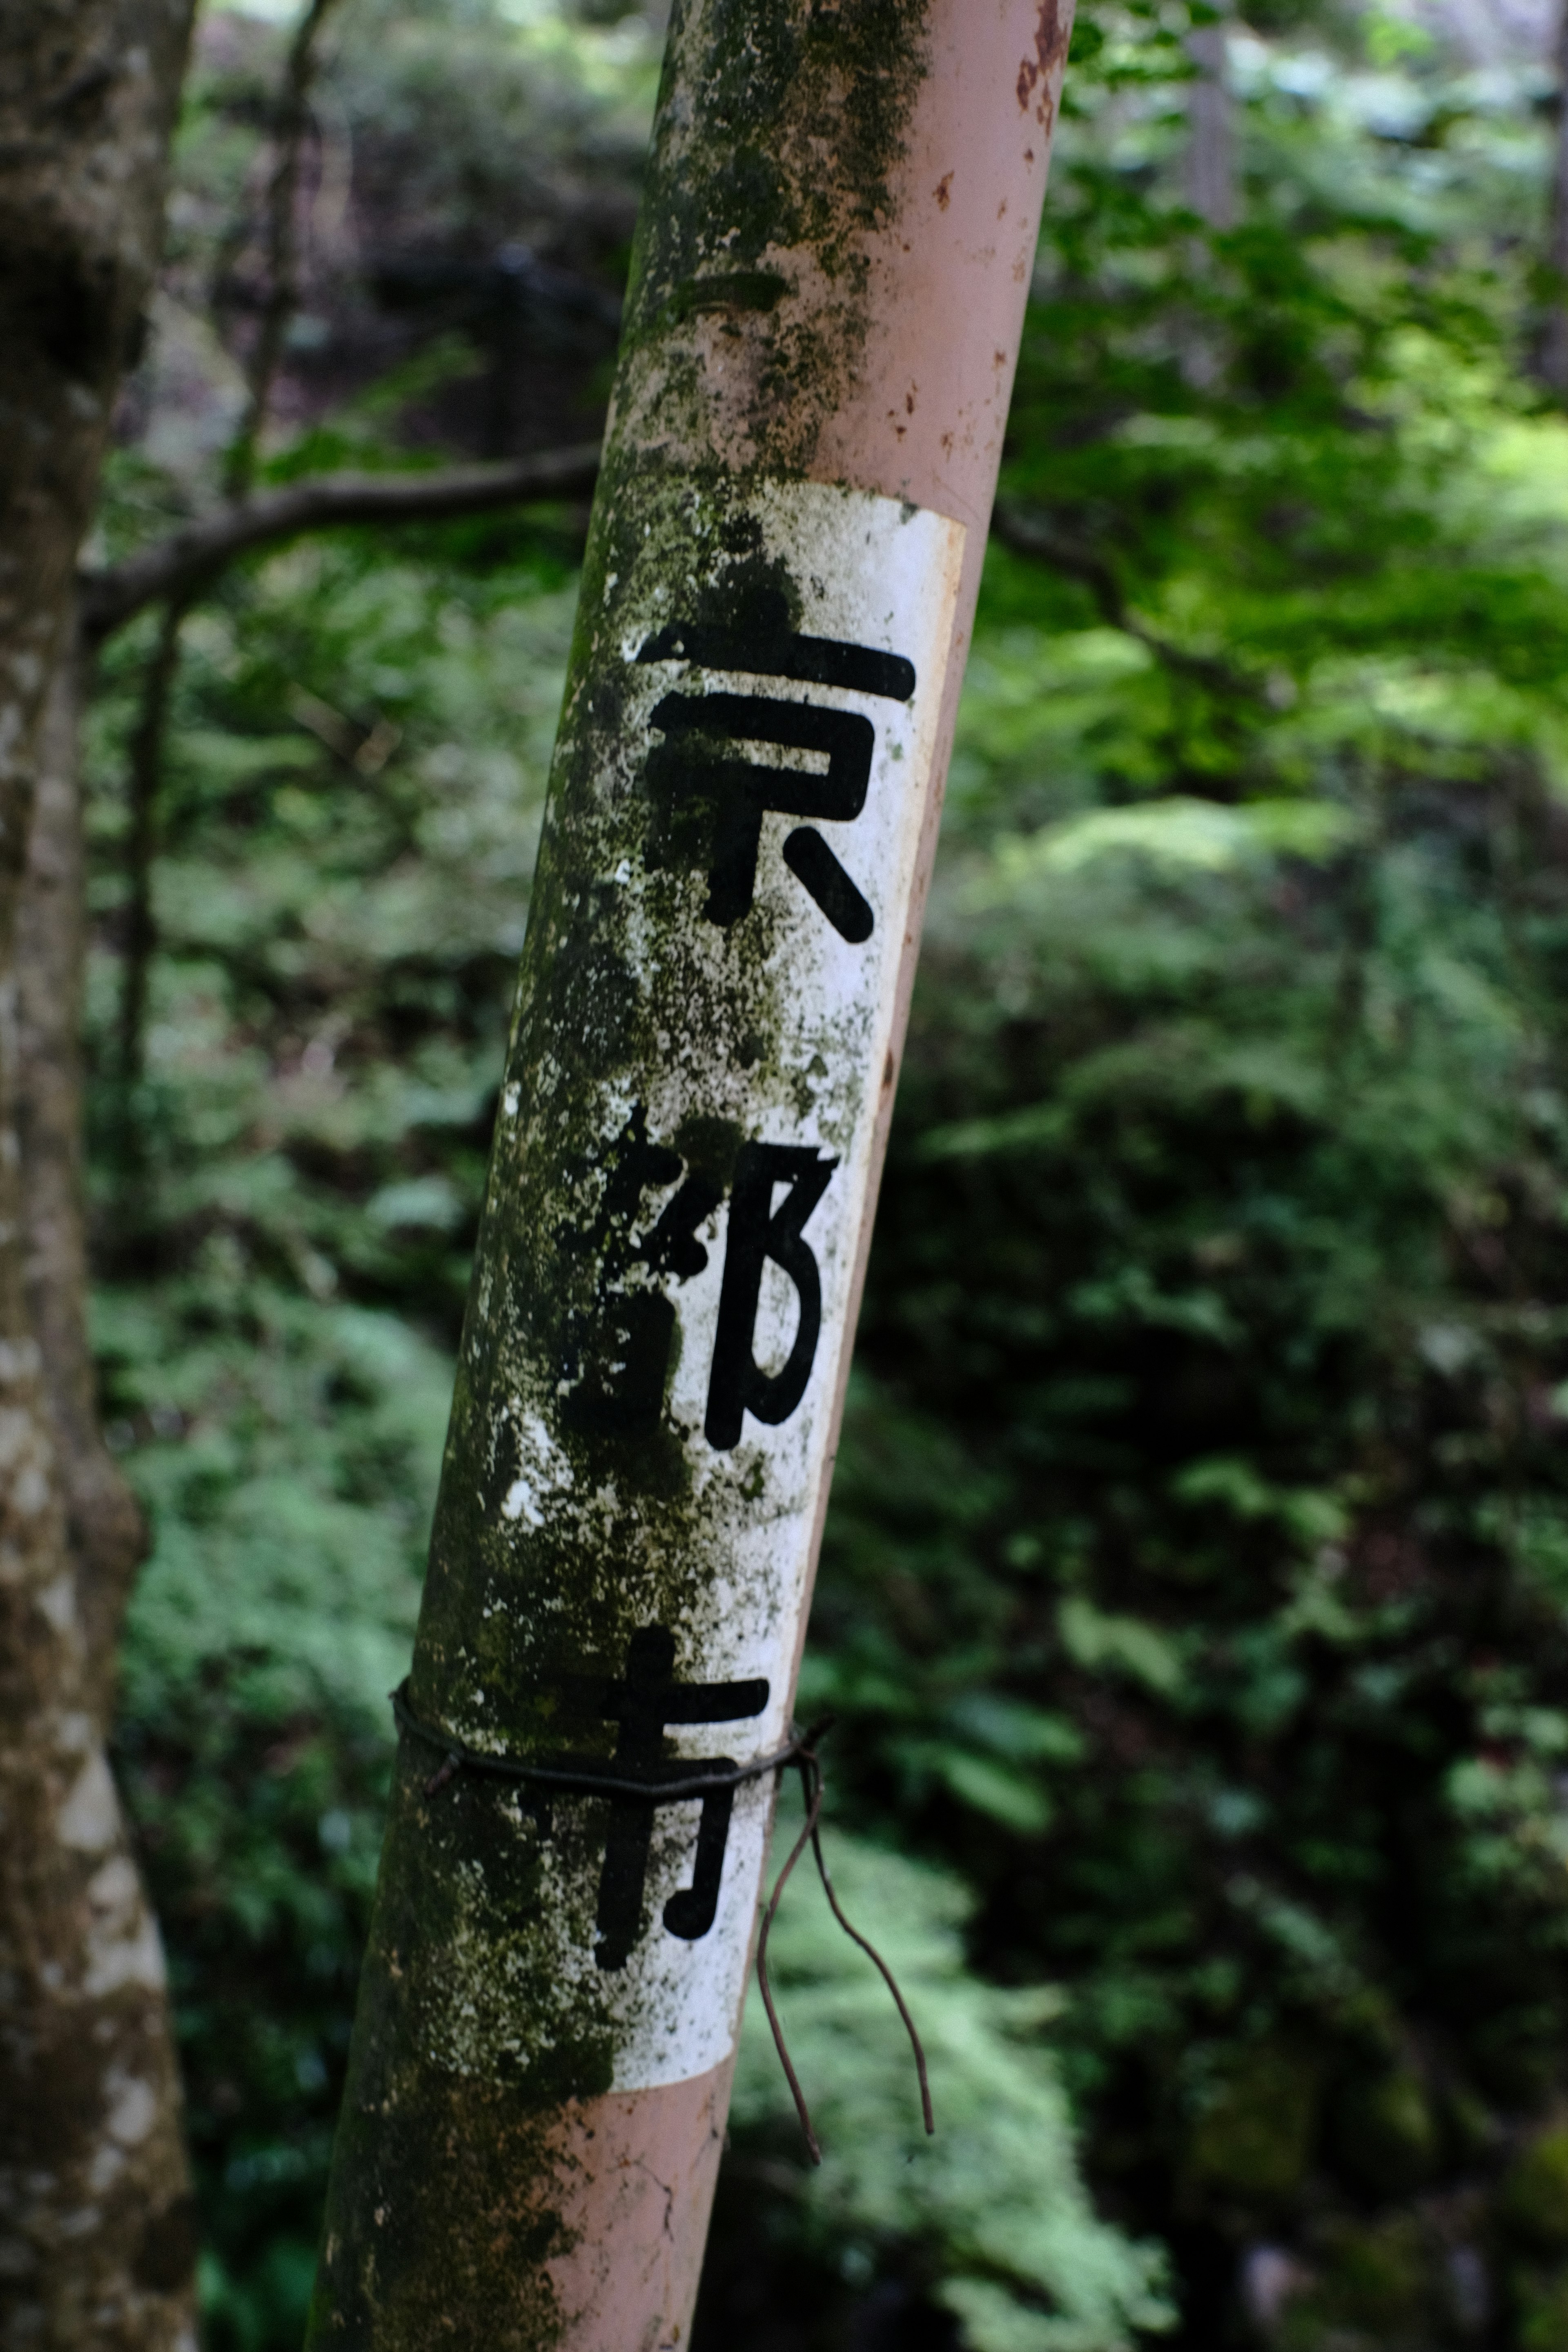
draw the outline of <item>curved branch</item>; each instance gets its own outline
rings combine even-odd
[[[328,473],[233,503],[186,525],[113,567],[82,573],[79,589],[79,626],[86,644],[95,646],[152,604],[189,599],[239,556],[301,534],[352,524],[447,520],[510,505],[577,496],[591,491],[597,476],[600,452],[596,442],[530,456],[504,465],[457,467],[426,473]]]
[[[1254,702],[1268,699],[1259,687],[1222,659],[1185,652],[1152,630],[1131,609],[1110,562],[1090,550],[1061,535],[1045,520],[998,504],[994,512],[992,528],[994,537],[1015,552],[1040,561],[1086,587],[1105,622],[1144,646],[1166,668],[1216,693]]]

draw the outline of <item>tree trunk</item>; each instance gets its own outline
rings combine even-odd
[[[15,1053],[26,1309],[37,1344],[11,1344],[37,1370],[30,1412],[0,1439],[25,1448],[11,1475],[38,1495],[26,1617],[14,1584],[0,1601],[7,1842],[0,1883],[0,1935],[7,1961],[0,2063],[5,2139],[0,2193],[7,2343],[156,2352],[194,2345],[194,2213],[179,2128],[180,2102],[161,1949],[102,1750],[112,1707],[115,1653],[125,1598],[145,1543],[140,1513],[97,1432],[86,1324],[86,1268],[80,1177],[81,1075],[78,1039],[83,942],[76,663],[58,665],[39,746],[35,811],[16,928],[18,982]]]
[[[77,551],[96,497],[112,404],[136,337],[156,257],[166,156],[189,33],[192,0],[31,0],[0,13],[0,2343],[34,2352],[165,2352],[194,2344],[192,2233],[161,1958],[103,1750],[111,1678],[107,1660],[135,1541],[132,1516],[94,1441],[85,1344],[77,1155],[78,1084],[69,1047],[77,947],[58,927],[80,919],[69,869],[74,816],[74,683],[67,672]],[[29,908],[18,919],[44,711],[54,685]],[[23,1035],[32,1049],[34,1084],[23,1104]],[[40,1158],[23,1181],[23,1129]],[[31,985],[19,988],[18,956],[25,942]]]
[[[1556,30],[1557,108],[1546,260],[1554,279],[1550,308],[1541,339],[1538,366],[1542,380],[1561,397],[1568,397],[1568,0],[1564,0]]]
[[[1235,226],[1236,202],[1233,105],[1228,76],[1226,8],[1216,21],[1193,27],[1185,43],[1196,74],[1189,86],[1186,191],[1189,205],[1210,230],[1222,231]]]

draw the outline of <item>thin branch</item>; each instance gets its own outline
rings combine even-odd
[[[584,444],[495,466],[457,467],[426,473],[338,473],[303,480],[217,509],[109,569],[84,572],[79,580],[80,626],[85,642],[95,646],[148,606],[171,600],[188,600],[237,558],[302,534],[350,525],[440,520],[519,504],[577,497],[591,492],[598,474],[599,445]]]
[[[129,789],[128,897],[119,1026],[119,1077],[124,1092],[129,1143],[135,1125],[134,1095],[143,1074],[148,980],[156,940],[152,892],[157,847],[158,809],[169,709],[179,660],[180,633],[188,605],[172,599],[165,607],[158,640],[143,675],[141,709],[130,746]]]
[[[1218,694],[1256,703],[1268,699],[1259,686],[1222,660],[1184,651],[1152,629],[1131,609],[1111,565],[1093,551],[1061,535],[1046,520],[998,504],[993,515],[993,535],[1015,552],[1041,562],[1086,586],[1106,623],[1143,645],[1169,670]]]
[[[1187,149],[1185,169],[1187,201],[1210,230],[1224,231],[1235,226],[1237,206],[1235,139],[1227,43],[1227,5],[1221,0],[1215,21],[1193,26],[1184,44],[1196,72],[1189,87]]]
[[[298,193],[301,156],[310,118],[310,91],[315,76],[317,43],[327,16],[338,0],[309,0],[289,47],[279,111],[277,157],[268,197],[268,284],[257,340],[247,372],[249,397],[247,415],[227,457],[225,486],[231,497],[243,497],[251,488],[261,437],[289,325],[299,304]]]

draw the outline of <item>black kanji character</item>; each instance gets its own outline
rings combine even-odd
[[[865,805],[875,740],[873,724],[861,715],[759,695],[672,693],[658,701],[649,722],[665,739],[649,756],[647,784],[656,813],[647,848],[649,866],[703,863],[709,873],[708,920],[729,929],[752,907],[763,818],[768,811],[837,823],[854,821]],[[643,645],[638,661],[684,659],[706,668],[830,685],[896,700],[909,700],[915,688],[915,668],[906,658],[855,645],[791,633],[782,600],[774,598],[741,627],[673,623]],[[872,908],[819,832],[805,824],[791,830],[783,847],[785,862],[834,927],[853,944],[868,939],[875,924]],[[826,757],[825,771],[717,755],[716,745],[749,742]]]
[[[774,1426],[788,1419],[801,1402],[813,1366],[821,1327],[821,1283],[816,1257],[803,1236],[805,1225],[825,1192],[837,1161],[818,1159],[815,1149],[752,1142],[739,1150],[729,1213],[724,1267],[705,1420],[705,1434],[715,1450],[729,1451],[740,1442],[745,1412]],[[755,1325],[764,1264],[771,1258],[788,1276],[797,1292],[798,1321],[789,1355],[777,1372],[766,1373],[755,1363]],[[773,1206],[773,1187],[782,1181],[791,1188],[776,1210]]]
[[[679,1759],[668,1756],[663,1734],[669,1727],[738,1721],[762,1714],[771,1687],[763,1677],[705,1685],[679,1683],[674,1677],[675,1639],[668,1626],[644,1625],[630,1637],[624,1678],[584,1688],[574,1677],[568,1692],[597,1715],[615,1718],[621,1727],[613,1755],[601,1765],[574,1757],[561,1759],[591,1779],[596,1772],[647,1784],[647,1801],[618,1794],[608,1798],[610,1817],[597,1899],[595,1961],[605,1970],[623,1969],[644,1928],[644,1901],[657,1792],[663,1785],[735,1769],[730,1758]],[[697,1941],[709,1932],[716,1916],[734,1791],[725,1784],[702,1794],[691,1884],[668,1898],[661,1915],[667,1930],[683,1940]]]
[[[686,1176],[647,1235],[636,1237],[646,1193],[677,1183],[687,1165],[679,1153],[647,1138],[645,1108],[637,1104],[612,1149],[599,1213],[587,1232],[561,1234],[563,1246],[593,1256],[598,1266],[598,1297],[592,1313],[575,1312],[566,1318],[561,1363],[567,1389],[561,1410],[566,1425],[598,1435],[636,1435],[656,1425],[662,1405],[677,1320],[674,1304],[657,1288],[621,1288],[626,1272],[637,1264],[683,1281],[705,1269],[709,1255],[695,1232],[722,1199],[721,1189],[700,1172]]]

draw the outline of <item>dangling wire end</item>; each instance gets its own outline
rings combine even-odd
[[[784,1887],[808,1841],[814,1836],[822,1801],[822,1773],[813,1745],[825,1727],[816,1726],[795,1744],[794,1760],[800,1769],[808,1818],[780,1872],[761,1926],[756,1954],[759,1986],[775,2047],[794,2101],[812,2164],[821,2165],[822,2154],[797,2074],[789,2054],[773,1994],[767,1967],[768,1940]]]
[[[868,1955],[882,1977],[894,2001],[908,2035],[915,2063],[926,2136],[934,2136],[935,2125],[926,2058],[915,2023],[892,1971],[871,1942],[853,1927],[839,1905],[823,1853],[816,1818],[811,1824],[812,1843],[825,1893],[840,1928]]]
[[[782,1773],[791,1763],[800,1771],[806,1819],[779,1874],[759,1932],[757,1961],[759,1986],[779,2058],[788,2084],[813,2165],[820,2165],[822,2154],[799,2080],[788,2053],[771,1988],[766,1961],[768,1939],[784,1887],[808,1842],[811,1845],[826,1900],[840,1928],[870,1958],[888,1987],[908,2034],[915,2062],[925,2132],[934,2136],[935,2123],[925,2054],[918,2032],[894,1976],[874,1946],[851,1925],[839,1905],[822,1849],[819,1828],[825,1782],[816,1746],[834,1724],[830,1717],[814,1725],[792,1743],[792,1754],[779,1768]]]
[[[839,1906],[824,1855],[819,1831],[825,1783],[816,1746],[835,1726],[831,1715],[792,1735],[786,1747],[745,1764],[714,1769],[696,1765],[662,1767],[656,1777],[632,1778],[592,1759],[543,1762],[474,1748],[446,1730],[420,1719],[410,1704],[406,1680],[390,1696],[400,1731],[443,1754],[438,1769],[423,1783],[425,1797],[433,1797],[461,1772],[526,1787],[589,1796],[628,1798],[650,1806],[679,1801],[740,1787],[793,1768],[800,1772],[806,1813],[805,1822],[781,1870],[761,1926],[756,1953],[759,1986],[774,2042],[814,2166],[822,2163],[822,2154],[798,2077],[787,2050],[768,1974],[768,1940],[785,1885],[808,1843],[811,1846],[826,1898],[839,1927],[871,1958],[888,1987],[909,2037],[916,2065],[925,2131],[935,2130],[925,2055],[912,2018],[890,1969],[872,1944],[851,1925]]]

